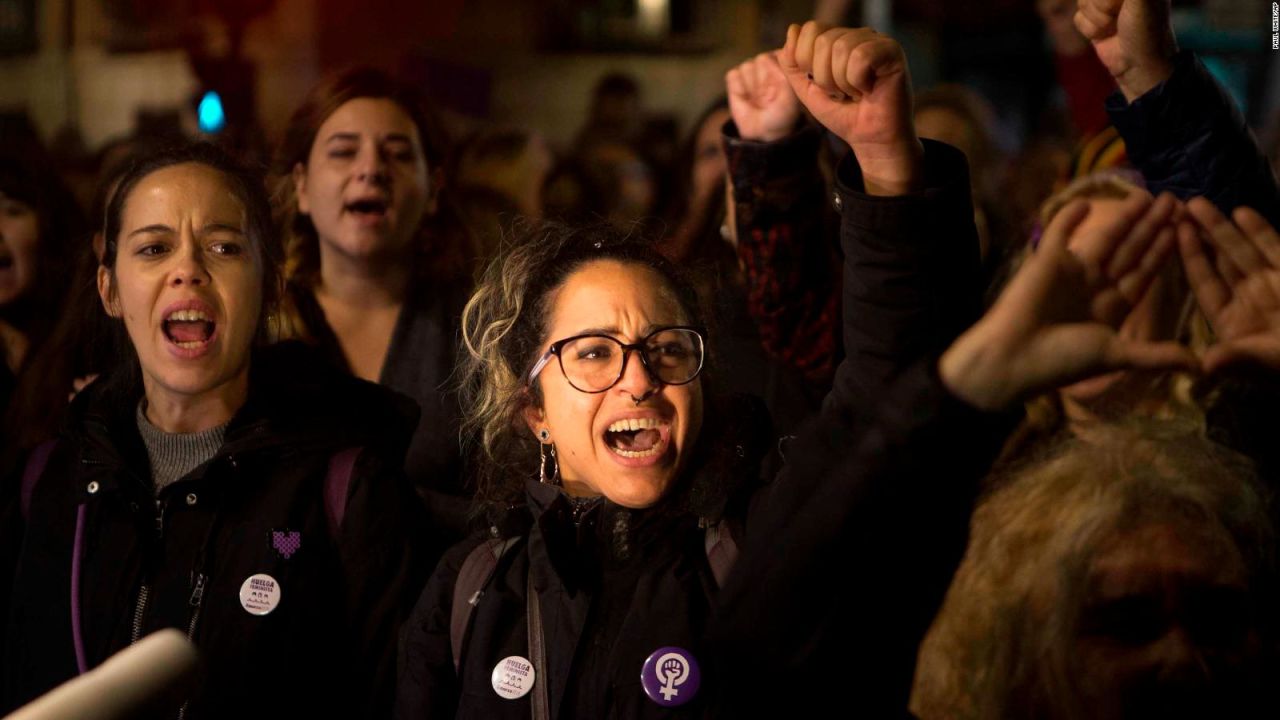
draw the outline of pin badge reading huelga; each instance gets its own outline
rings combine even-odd
[[[262,616],[269,614],[278,606],[281,600],[281,589],[279,584],[272,576],[260,573],[248,577],[242,584],[239,595],[241,604],[245,611],[253,615]]]
[[[673,707],[682,705],[694,699],[700,687],[700,670],[697,662],[691,653],[679,647],[667,646],[655,650],[645,661],[641,675],[642,685],[647,696],[656,703],[665,707]]]
[[[528,659],[520,656],[508,656],[495,665],[491,675],[491,684],[495,692],[500,696],[506,699],[518,699],[528,694],[536,681],[536,672]]]

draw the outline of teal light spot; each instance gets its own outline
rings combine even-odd
[[[216,91],[208,91],[202,97],[197,108],[198,118],[198,125],[201,132],[208,133],[216,133],[222,130],[226,124],[226,120],[221,98]]]

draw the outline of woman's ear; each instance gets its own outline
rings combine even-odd
[[[298,212],[303,215],[309,215],[309,201],[306,194],[306,167],[300,162],[294,165],[291,175],[293,181]]]
[[[529,391],[523,391],[521,414],[528,428],[540,442],[543,442],[541,434],[547,431],[545,423],[545,412],[537,404]]]
[[[117,318],[121,317],[121,314],[116,294],[111,282],[111,272],[105,267],[99,266],[97,274],[97,285],[99,296],[105,311],[110,317]]]

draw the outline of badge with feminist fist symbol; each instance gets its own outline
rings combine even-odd
[[[697,662],[691,653],[681,648],[669,646],[654,651],[645,661],[641,676],[642,684],[646,694],[653,702],[665,707],[673,707],[682,705],[692,700],[697,694],[700,684],[700,670]]]

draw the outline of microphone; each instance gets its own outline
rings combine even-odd
[[[166,629],[155,632],[109,658],[100,666],[59,686],[9,715],[5,720],[117,720],[131,716],[159,699],[168,691],[175,689],[194,674],[198,658],[196,647],[177,629]]]

